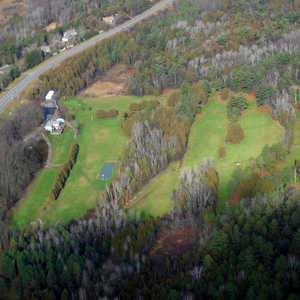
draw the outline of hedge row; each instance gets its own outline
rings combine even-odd
[[[79,149],[79,145],[77,144],[73,144],[70,151],[68,160],[62,167],[54,182],[53,187],[51,191],[49,196],[50,200],[57,200],[61,192],[64,187],[67,180],[76,161],[78,155]]]
[[[110,118],[118,116],[119,113],[118,110],[114,109],[112,109],[108,111],[102,110],[97,110],[96,113],[96,118],[101,119],[106,118]]]

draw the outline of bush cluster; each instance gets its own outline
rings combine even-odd
[[[226,142],[226,143],[233,144],[238,144],[242,141],[244,137],[244,133],[242,128],[239,123],[234,123],[230,125],[227,131]]]
[[[119,113],[118,110],[114,109],[112,109],[108,111],[102,110],[97,110],[96,113],[96,118],[99,119],[110,118],[117,117]]]
[[[79,149],[79,145],[74,143],[71,147],[71,148],[68,161],[63,165],[59,173],[56,178],[49,196],[50,200],[57,200],[62,190],[63,189],[72,169],[76,161],[78,155]]]

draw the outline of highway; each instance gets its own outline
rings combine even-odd
[[[24,78],[23,78],[12,87],[0,100],[0,113],[3,113],[8,104],[13,101],[16,97],[20,96],[21,92],[33,81],[39,77],[43,73],[56,66],[68,58],[90,47],[95,45],[101,41],[107,39],[111,37],[117,33],[124,31],[152,15],[153,14],[164,8],[175,0],[163,0],[147,10],[122,24],[121,24],[86,41],[66,51],[55,57],[51,58],[35,68],[32,72],[30,70],[23,74]]]

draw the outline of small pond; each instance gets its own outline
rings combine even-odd
[[[105,163],[102,168],[99,174],[98,179],[101,180],[106,180],[112,178],[113,169],[116,164],[117,163],[110,162],[112,163]]]

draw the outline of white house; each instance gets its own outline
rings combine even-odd
[[[57,117],[56,119],[52,120],[48,120],[45,125],[44,127],[46,131],[50,132],[50,134],[54,135],[58,135],[62,134],[63,131],[65,127],[65,120],[61,117]]]
[[[66,43],[69,42],[69,41],[74,39],[78,34],[75,29],[71,29],[65,32],[64,33],[62,38],[62,42]]]

